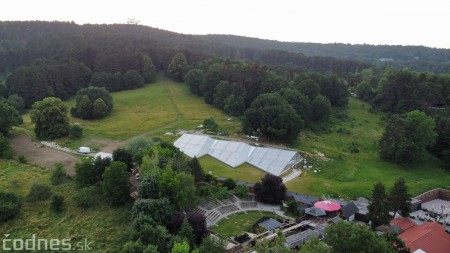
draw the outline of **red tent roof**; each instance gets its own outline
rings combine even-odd
[[[319,201],[315,203],[314,202],[314,206],[318,208],[322,209],[328,212],[332,212],[340,210],[341,208],[340,204],[337,203],[332,201]]]
[[[425,223],[411,227],[401,234],[398,237],[404,241],[406,246],[410,248],[412,252],[421,249],[428,253],[450,253],[450,235],[446,233],[442,225],[435,222],[425,222]]]

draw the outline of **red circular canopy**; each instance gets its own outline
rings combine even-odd
[[[314,206],[324,210],[328,212],[332,212],[337,211],[341,209],[341,207],[338,203],[331,201],[319,201],[315,203]]]

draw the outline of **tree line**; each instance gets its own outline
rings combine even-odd
[[[427,72],[415,72],[408,69],[403,70],[370,68],[360,72],[349,75],[348,78],[351,82],[350,89],[354,89],[357,97],[372,104],[371,111],[382,111],[387,117],[388,122],[380,142],[380,158],[398,163],[409,163],[421,161],[428,151],[444,161],[444,166],[450,169],[450,159],[447,154],[450,154],[450,76],[445,74],[435,74]]]
[[[184,67],[185,71],[184,80],[194,94],[202,96],[205,102],[213,105],[233,116],[244,116],[244,132],[248,134],[259,135],[272,140],[278,140],[291,141],[295,139],[300,130],[311,126],[316,123],[326,122],[331,114],[333,107],[345,107],[348,102],[348,88],[345,81],[332,74],[325,74],[304,71],[300,73],[292,80],[288,80],[282,76],[262,65],[240,61],[218,58],[214,58]]]

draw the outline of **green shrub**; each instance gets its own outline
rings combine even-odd
[[[227,188],[223,187],[219,187],[216,194],[217,194],[217,198],[220,199],[227,199],[231,197],[231,193],[230,192]]]
[[[242,198],[247,196],[248,194],[248,187],[244,185],[238,185],[234,188],[234,192],[238,197]]]
[[[357,143],[353,142],[351,142],[348,147],[347,150],[351,153],[359,153],[360,151],[359,147],[358,147]]]
[[[52,194],[50,187],[46,185],[35,183],[34,183],[31,188],[30,191],[27,196],[27,201],[31,202],[42,201],[48,199]]]
[[[60,195],[54,195],[52,198],[51,206],[51,210],[55,211],[56,212],[61,212],[64,208],[64,197]]]
[[[21,163],[27,163],[27,159],[26,158],[24,155],[19,155],[18,157],[18,161]]]
[[[58,185],[60,184],[68,177],[64,169],[64,164],[60,162],[56,163],[55,164],[55,170],[53,170],[51,177],[51,181],[52,185]]]
[[[69,130],[69,136],[72,138],[78,138],[82,137],[83,133],[83,128],[80,126],[76,124],[75,124],[71,125],[71,126]]]
[[[1,222],[5,221],[14,217],[20,212],[21,206],[21,201],[19,197],[13,193],[5,192],[0,192],[0,222]]]
[[[228,190],[232,190],[236,187],[236,183],[233,179],[229,178],[227,178],[223,183],[223,185],[222,186],[227,188]]]
[[[78,207],[87,208],[92,207],[95,203],[96,190],[95,187],[85,187],[75,192],[72,197]]]

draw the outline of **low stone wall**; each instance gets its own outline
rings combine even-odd
[[[430,201],[436,199],[440,199],[448,201],[450,201],[450,191],[441,188],[437,188],[426,192],[414,198],[420,199],[422,203]]]

